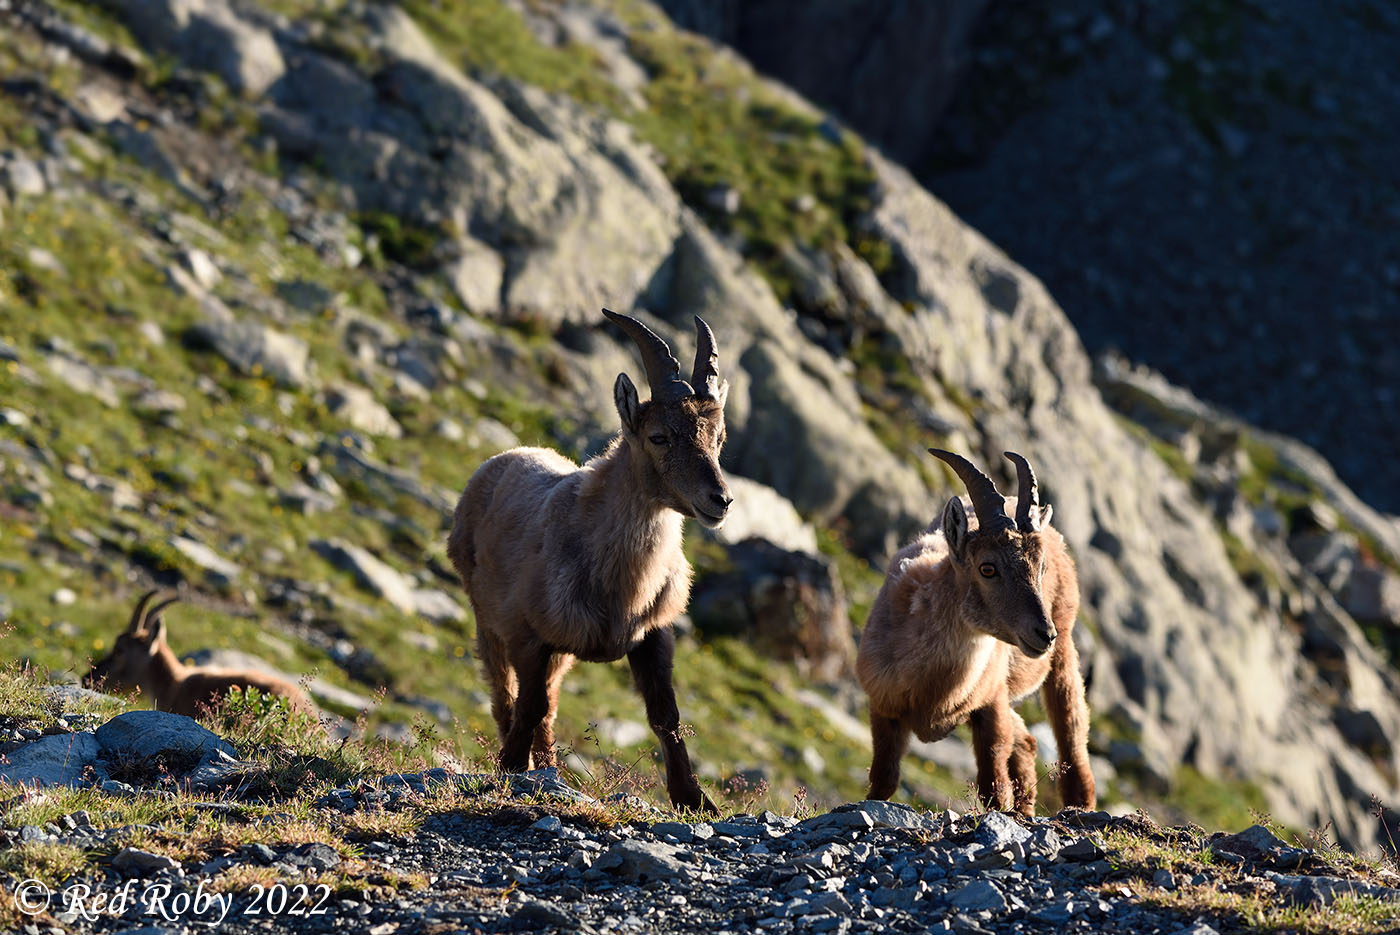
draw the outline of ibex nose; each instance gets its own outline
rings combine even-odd
[[[712,502],[718,506],[721,512],[726,511],[733,502],[733,498],[727,491],[710,494]]]
[[[1036,638],[1048,645],[1054,642],[1057,636],[1057,629],[1052,625],[1039,627],[1035,634]]]

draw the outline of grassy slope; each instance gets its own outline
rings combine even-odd
[[[21,353],[4,378],[4,403],[30,416],[29,425],[0,428],[4,438],[52,453],[50,498],[38,503],[25,493],[31,485],[6,464],[7,521],[0,535],[0,591],[12,602],[6,653],[77,677],[107,647],[135,595],[150,580],[196,588],[201,606],[175,608],[168,617],[176,651],[206,646],[249,649],[292,672],[309,672],[363,692],[320,649],[296,637],[261,604],[268,583],[283,576],[307,583],[324,595],[314,624],[373,652],[387,673],[390,694],[429,696],[450,706],[458,723],[437,726],[465,758],[477,750],[473,735],[494,733],[471,657],[471,622],[437,627],[402,614],[363,591],[306,547],[313,538],[339,537],[360,543],[405,572],[442,560],[443,515],[407,498],[386,499],[349,485],[345,504],[331,513],[305,516],[282,509],[274,491],[292,484],[321,441],[346,428],[309,394],[281,390],[262,378],[236,373],[219,357],[182,340],[199,316],[195,303],[170,287],[165,269],[178,264],[177,251],[159,235],[174,221],[182,243],[217,256],[228,274],[214,290],[234,306],[248,291],[271,296],[280,283],[303,279],[323,286],[346,306],[409,334],[388,310],[371,268],[335,269],[288,235],[286,219],[251,187],[238,193],[232,210],[216,221],[180,190],[103,148],[60,191],[9,206],[0,247],[0,338]],[[698,732],[692,743],[697,760],[722,778],[740,769],[766,768],[774,787],[765,801],[778,803],[802,786],[831,801],[859,794],[866,755],[791,696],[801,681],[794,670],[758,659],[741,641],[684,642],[677,661],[682,708]],[[428,484],[455,489],[489,452],[446,442],[430,429],[443,414],[467,423],[486,413],[504,420],[527,442],[559,446],[549,414],[514,399],[490,395],[482,401],[450,381],[425,402],[392,394],[383,373],[361,371],[340,339],[343,313],[297,314],[277,327],[308,341],[320,378],[371,382],[405,428],[408,438],[377,456],[414,469]],[[624,665],[588,665],[569,676],[559,733],[591,762],[601,753],[644,765],[655,747],[650,739],[623,750],[605,749],[590,739],[589,722],[603,716],[645,722]],[[114,409],[66,386],[47,371],[43,350],[58,338],[94,366],[132,369],[185,401],[175,417],[138,413],[128,387]],[[197,538],[245,569],[233,587],[223,589],[167,544],[175,533]],[[68,92],[81,81],[77,69],[30,57],[17,39],[0,39],[5,65],[41,74],[52,87]],[[39,141],[17,100],[0,97],[0,146],[40,154]],[[69,465],[132,486],[142,507],[114,512],[108,495],[64,474]],[[237,148],[242,105],[224,96],[208,121],[225,129]],[[869,593],[873,575],[830,539],[854,593]],[[910,766],[916,782],[956,798],[961,787],[939,772]],[[390,700],[374,720],[426,721],[422,712]],[[132,209],[107,194],[119,188],[143,191],[155,201]],[[143,320],[160,326],[166,341],[151,345],[135,328]],[[827,762],[825,776],[813,773],[800,754],[810,746]],[[120,38],[121,30],[84,8],[88,25]],[[424,654],[405,634],[435,637],[440,650]],[[77,593],[76,604],[58,607],[49,597],[62,586]],[[731,741],[736,718],[747,740],[738,759]],[[166,76],[153,66],[145,81],[156,88]],[[424,574],[425,584],[453,589],[451,583]],[[386,523],[369,510],[389,510],[398,521]],[[22,378],[25,367],[40,376],[33,386]]]
[[[306,548],[312,539],[335,536],[358,542],[405,572],[442,562],[443,516],[407,498],[386,499],[352,485],[335,512],[308,517],[284,511],[271,490],[291,484],[320,442],[345,428],[308,394],[285,392],[181,341],[198,310],[166,284],[177,251],[160,236],[171,219],[187,216],[217,229],[207,238],[196,224],[177,225],[187,242],[221,258],[230,274],[215,291],[235,303],[242,289],[266,296],[290,280],[314,281],[342,299],[320,313],[296,313],[279,327],[308,341],[321,378],[370,382],[406,429],[406,439],[378,453],[441,488],[456,489],[488,452],[446,442],[431,430],[437,418],[499,417],[526,442],[567,447],[575,436],[538,406],[494,391],[481,400],[451,379],[426,402],[392,394],[385,374],[358,366],[341,337],[347,307],[409,334],[387,305],[374,273],[393,259],[373,252],[360,270],[337,269],[288,236],[286,220],[264,196],[245,188],[219,219],[176,188],[101,147],[62,192],[8,207],[0,249],[0,335],[42,379],[28,386],[16,364],[2,377],[5,403],[31,416],[29,427],[0,426],[0,437],[53,452],[51,503],[34,503],[11,463],[5,465],[6,521],[0,531],[0,591],[13,603],[6,653],[78,675],[105,648],[135,594],[151,577],[195,586],[204,605],[170,613],[172,641],[178,652],[206,645],[254,649],[282,667],[357,688],[323,650],[301,638],[261,603],[274,578],[293,577],[318,591],[312,626],[372,651],[383,667],[391,698],[374,719],[424,722],[423,714],[391,697],[423,695],[447,703],[457,721],[436,727],[462,759],[478,753],[473,737],[494,733],[471,657],[471,622],[435,628],[374,599]],[[636,109],[608,83],[593,52],[578,46],[546,47],[536,42],[517,14],[495,0],[409,0],[405,4],[452,59],[481,76],[504,75],[576,97],[625,119],[660,152],[676,188],[717,228],[730,233],[782,294],[787,286],[775,257],[789,236],[812,248],[843,239],[878,264],[879,245],[866,242],[850,223],[863,207],[869,180],[855,139],[823,130],[817,118],[768,89],[742,64],[670,29],[649,7],[620,0],[612,6],[631,28],[631,52],[652,71],[644,109]],[[804,786],[818,803],[859,796],[868,754],[792,697],[803,682],[792,668],[761,661],[742,641],[685,639],[677,657],[682,715],[696,727],[693,754],[714,776],[762,766],[773,782],[762,803],[780,805]],[[651,739],[618,751],[599,747],[588,725],[602,716],[645,722],[624,665],[585,665],[567,680],[558,734],[597,769],[599,753],[644,767],[656,757]],[[38,349],[56,336],[93,364],[133,368],[186,400],[175,419],[140,415],[125,403],[111,410],[50,376]],[[200,119],[252,165],[264,162],[247,140],[248,108],[206,78],[211,102]],[[35,74],[66,94],[81,82],[77,67],[40,58],[19,37],[0,35],[0,71]],[[244,568],[243,580],[223,590],[166,544],[176,533],[195,536]],[[859,624],[879,577],[823,530],[823,549],[835,558]],[[335,28],[338,3],[277,0],[266,5],[292,16],[314,15],[329,24],[325,45],[355,61],[355,36]],[[1184,811],[1237,827],[1248,822],[1248,789],[1180,803]],[[131,484],[141,497],[141,509],[114,512],[106,495],[63,475],[69,464]],[[16,99],[0,96],[0,146],[40,153],[41,142]],[[930,800],[962,802],[965,790],[940,770],[910,761],[905,774]],[[104,36],[131,41],[99,8],[65,1],[57,6]],[[720,183],[740,193],[740,211],[731,217],[707,208],[703,193]],[[145,62],[141,81],[159,95],[172,76],[169,64]],[[118,184],[152,195],[149,209],[131,209],[110,194]],[[165,344],[149,345],[132,326],[145,319],[162,327]],[[49,596],[62,586],[78,593],[73,606],[55,607]],[[45,270],[32,250],[51,252],[63,272]],[[827,763],[819,776],[803,760],[809,746]],[[406,633],[434,637],[439,649],[425,653]],[[451,589],[450,583],[426,573],[423,583]],[[799,207],[805,194],[817,196],[815,208]]]

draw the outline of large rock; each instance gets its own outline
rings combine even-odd
[[[216,585],[227,587],[243,575],[241,567],[235,563],[223,557],[208,546],[189,538],[179,535],[170,537],[169,544],[205,572]]]
[[[892,457],[862,418],[858,402],[843,400],[837,388],[850,386],[832,366],[814,355],[806,361],[792,357],[780,346],[766,341],[754,344],[739,360],[750,378],[749,417],[745,432],[735,439],[726,457],[746,474],[780,490],[799,508],[829,523],[841,516],[849,523],[850,537],[859,551],[872,556],[888,555],[925,523],[919,512],[934,512],[916,476]]]
[[[266,376],[277,384],[292,388],[306,387],[311,381],[311,364],[308,347],[304,340],[251,320],[235,316],[223,303],[205,295],[200,302],[204,316],[202,321],[193,326],[189,335],[195,342],[209,346],[241,373],[254,376]]]
[[[59,353],[55,353],[45,357],[48,368],[56,377],[73,390],[93,397],[108,407],[116,407],[120,401],[115,384],[103,370],[77,357]]]
[[[419,607],[412,580],[380,560],[363,548],[341,540],[316,540],[311,543],[311,548],[335,566],[351,572],[363,587],[385,600],[401,612],[407,614],[415,613]]]
[[[678,880],[684,882],[696,876],[696,868],[679,860],[680,849],[664,843],[635,840],[625,840],[612,845],[600,855],[593,865],[593,869],[615,874],[627,880],[642,883],[661,880],[666,881]]]
[[[326,396],[328,408],[332,415],[369,434],[396,439],[402,437],[402,427],[385,406],[377,400],[372,392],[364,387],[341,383],[328,388]]]
[[[733,545],[753,537],[762,538],[786,550],[816,554],[818,550],[815,529],[804,520],[790,501],[771,487],[730,473],[726,478],[734,501],[723,526],[713,532],[714,538],[727,545]]]
[[[5,754],[5,762],[0,764],[0,781],[41,787],[60,785],[76,786],[84,783],[84,772],[92,766],[96,778],[104,777],[96,763],[100,750],[98,741],[91,732],[47,735]]]
[[[117,5],[134,35],[148,47],[176,54],[187,66],[215,71],[233,90],[253,95],[260,95],[286,71],[286,65],[271,33],[241,16],[224,0],[118,0]]]
[[[380,95],[373,107],[359,106],[349,115],[341,107],[323,107],[320,96],[301,89],[324,83],[331,67],[300,67],[286,78],[277,106],[264,109],[264,125],[286,149],[317,160],[328,174],[352,187],[363,209],[392,212],[417,225],[438,230],[445,225],[467,234],[447,272],[471,311],[501,311],[509,317],[544,321],[595,320],[600,306],[629,307],[671,250],[678,231],[679,200],[660,171],[624,125],[605,119],[562,98],[505,80],[489,88],[468,78],[440,55],[409,17],[395,7],[369,4],[363,14],[387,63],[374,83]],[[480,247],[478,241],[503,255],[503,261]]]
[[[185,664],[217,668],[261,672],[294,684],[303,684],[310,695],[317,703],[327,703],[352,710],[363,711],[374,707],[376,703],[372,697],[363,695],[333,684],[320,677],[309,677],[288,672],[273,665],[260,656],[245,651],[233,649],[211,649],[205,648],[182,654],[181,659]]]
[[[689,611],[698,628],[709,634],[744,635],[768,655],[797,662],[807,673],[822,680],[834,680],[850,673],[855,656],[848,610],[838,577],[825,558],[807,553],[786,551],[763,539],[753,538],[730,547],[727,553],[734,570],[703,576],[694,587]]]
[[[96,741],[104,758],[152,758],[173,755],[198,759],[211,750],[218,750],[231,756],[236,753],[230,744],[189,717],[161,711],[141,710],[119,715],[97,729]]]

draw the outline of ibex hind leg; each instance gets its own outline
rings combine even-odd
[[[547,647],[536,645],[512,647],[511,662],[519,682],[519,691],[512,710],[509,729],[502,739],[500,765],[504,772],[522,772],[529,768],[530,753],[538,729],[550,709],[547,683],[551,653]]]
[[[518,689],[518,684],[514,667],[510,664],[505,644],[486,631],[478,621],[477,649],[485,680],[490,687],[492,715],[497,725],[499,741],[503,742],[510,730]]]
[[[546,677],[546,691],[548,706],[545,716],[536,729],[532,753],[533,768],[553,767],[557,765],[557,759],[553,729],[557,713],[560,692],[563,678],[572,666],[575,657],[565,654],[555,654],[549,661]]]

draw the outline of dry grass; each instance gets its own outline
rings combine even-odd
[[[1326,906],[1283,906],[1271,886],[1251,883],[1234,885],[1213,883],[1196,886],[1188,885],[1171,892],[1153,889],[1140,898],[1144,905],[1175,910],[1197,917],[1206,916],[1214,927],[1221,931],[1244,929],[1259,933],[1315,933],[1319,935],[1378,935],[1395,932],[1400,926],[1400,905],[1368,897],[1343,896]]]
[[[23,842],[0,852],[0,873],[9,873],[19,880],[36,879],[51,885],[63,882],[86,868],[90,853],[74,845],[40,842]]]

